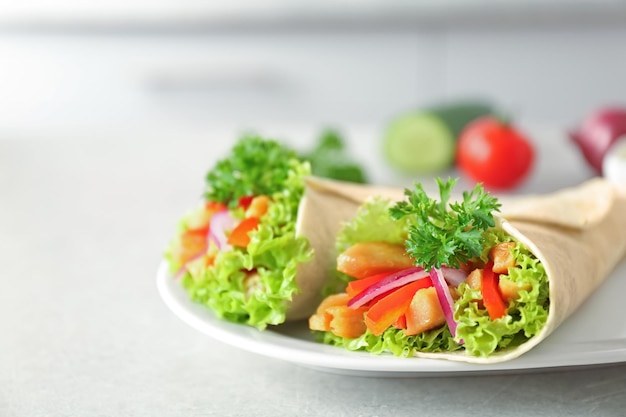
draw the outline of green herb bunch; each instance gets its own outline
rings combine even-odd
[[[436,181],[439,187],[440,200],[431,199],[420,184],[415,184],[414,190],[405,189],[407,200],[396,203],[390,210],[390,215],[396,220],[410,215],[409,235],[406,245],[407,252],[414,258],[416,264],[428,270],[446,265],[454,268],[458,268],[472,258],[480,256],[483,249],[483,232],[496,224],[492,213],[501,207],[496,198],[487,193],[481,184],[477,184],[473,190],[464,192],[460,202],[449,203],[451,192],[459,179],[449,179],[445,181],[437,177]]]

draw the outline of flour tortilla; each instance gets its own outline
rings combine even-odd
[[[550,304],[547,322],[539,333],[521,345],[496,352],[486,358],[474,357],[464,352],[438,353],[416,353],[418,357],[445,359],[473,363],[496,363],[513,359],[530,350],[547,337],[580,306],[609,275],[626,254],[626,193],[599,177],[577,186],[546,195],[525,197],[504,203],[501,213],[496,216],[497,226],[525,245],[543,264],[548,275]],[[318,295],[335,263],[334,239],[342,223],[354,216],[359,205],[371,196],[377,195],[397,201],[404,198],[402,190],[390,188],[361,186],[311,178],[306,181],[307,188],[302,206],[306,210],[312,210],[313,216],[305,215],[298,227],[299,232],[309,238],[316,252],[315,261],[304,265],[298,274],[306,291],[316,291]],[[311,314],[321,299],[308,293],[306,297],[310,305],[302,304],[301,312],[307,311]]]
[[[403,195],[403,189],[368,186],[308,176],[305,180],[305,192],[299,207],[296,228],[296,234],[306,237],[314,251],[314,258],[309,262],[299,264],[296,279],[297,284],[300,291],[294,297],[287,312],[287,320],[298,320],[308,318],[316,309],[322,299],[322,290],[336,266],[335,240],[342,224],[352,218],[361,204],[368,198],[374,196],[382,196],[395,201],[401,199]]]

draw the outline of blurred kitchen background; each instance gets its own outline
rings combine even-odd
[[[375,154],[380,133],[391,118],[405,111],[438,102],[470,97],[487,98],[507,110],[522,127],[562,132],[580,122],[582,116],[601,105],[626,102],[626,0],[515,0],[501,1],[473,0],[417,1],[353,0],[304,2],[279,0],[244,1],[156,0],[116,0],[101,2],[62,0],[0,1],[0,138],[119,137],[201,137],[209,132],[223,132],[222,140],[231,142],[240,131],[251,130],[306,142],[327,125],[346,131],[357,158]],[[381,173],[374,182],[391,182],[393,178]]]

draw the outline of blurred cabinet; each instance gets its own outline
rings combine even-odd
[[[608,17],[604,25],[598,12],[586,25],[560,24],[554,16],[540,24],[492,20],[481,25],[480,20],[469,20],[467,26],[410,24],[411,16],[396,28],[390,21],[375,27],[360,25],[304,27],[293,26],[222,29],[199,27],[148,29],[134,26],[36,28],[3,31],[0,18],[0,132],[51,129],[174,125],[196,127],[223,125],[250,130],[264,123],[306,124],[310,126],[360,124],[379,127],[400,112],[437,101],[478,96],[491,99],[520,120],[546,124],[571,125],[595,107],[607,104],[626,104],[626,85],[622,80],[626,69],[626,26]],[[446,17],[454,23],[452,11]]]
[[[626,84],[623,79],[626,72],[626,25],[559,27],[555,25],[546,27],[454,30],[447,31],[445,45],[445,95],[454,96],[478,93],[485,94],[505,107],[515,118],[546,124],[574,126],[588,113],[601,106],[618,104],[626,107]]]
[[[383,121],[397,112],[438,96],[440,86],[432,82],[440,65],[430,35],[418,36],[413,32],[364,32],[310,33],[295,31],[275,33],[108,33],[18,33],[0,34],[0,50],[3,56],[0,72],[0,128],[40,128],[173,123],[200,124],[234,123],[241,127],[252,126],[261,121],[322,123],[373,122]]]

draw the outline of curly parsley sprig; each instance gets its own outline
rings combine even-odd
[[[498,211],[501,205],[496,198],[487,193],[479,183],[472,191],[464,191],[462,201],[448,204],[452,190],[459,179],[448,179],[446,182],[437,177],[436,181],[439,187],[440,202],[430,198],[424,190],[421,184],[417,183],[413,191],[406,189],[405,194],[409,199],[396,203],[390,210],[391,217],[398,219],[411,215],[412,223],[409,227],[409,235],[406,245],[407,252],[415,259],[415,263],[428,270],[445,265],[456,268],[470,259],[479,256],[482,251],[482,236],[485,230],[496,225],[492,212]]]
[[[240,197],[255,195],[271,195],[282,190],[289,175],[294,172],[296,167],[305,164],[307,172],[311,170],[306,162],[300,161],[294,151],[276,141],[262,138],[257,136],[246,136],[238,141],[228,158],[219,161],[211,171],[207,173],[205,198],[209,201],[220,202],[231,205],[236,205]]]

